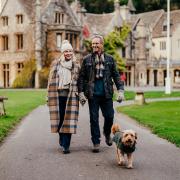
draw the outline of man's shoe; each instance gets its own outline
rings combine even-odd
[[[105,136],[105,141],[108,146],[112,146],[113,142],[111,136]]]
[[[101,144],[94,144],[93,148],[92,152],[93,150],[93,153],[99,153],[100,145]]]
[[[63,153],[65,154],[69,154],[70,152],[70,150],[65,148],[63,148]]]

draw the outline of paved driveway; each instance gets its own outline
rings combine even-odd
[[[0,147],[0,179],[3,180],[175,180],[180,179],[180,149],[165,140],[161,139],[154,135],[148,130],[142,127],[126,116],[121,114],[116,114],[115,120],[120,124],[123,129],[131,128],[137,131],[138,135],[138,141],[137,150],[134,155],[134,169],[130,170],[117,166],[115,154],[115,148],[106,146],[104,142],[104,137],[102,137],[101,152],[97,154],[91,153],[91,146],[89,126],[89,118],[87,105],[80,110],[78,133],[79,134],[73,135],[71,147],[71,154],[64,155],[59,148],[58,143],[58,135],[50,133],[48,110],[46,106],[41,106],[28,115],[17,128],[5,141]],[[102,126],[102,117],[101,119],[101,128]]]

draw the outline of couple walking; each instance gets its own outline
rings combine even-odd
[[[54,60],[51,66],[48,84],[48,103],[50,115],[51,125],[51,133],[59,133],[59,143],[62,148],[64,154],[70,153],[69,149],[71,140],[71,135],[76,133],[78,119],[79,107],[79,101],[83,106],[88,100],[90,119],[91,138],[93,145],[93,152],[99,152],[100,144],[99,112],[100,107],[104,118],[104,122],[103,133],[105,137],[106,144],[110,146],[112,145],[111,132],[111,127],[113,123],[114,113],[112,97],[113,97],[113,80],[115,84],[118,91],[118,96],[117,101],[121,102],[124,98],[124,90],[123,83],[120,79],[113,57],[103,52],[103,47],[104,41],[102,36],[96,34],[92,39],[92,53],[84,57],[81,68],[80,68],[79,64],[74,55],[72,45],[66,40],[63,41],[61,49],[62,54],[60,58]]]

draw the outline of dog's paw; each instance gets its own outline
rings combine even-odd
[[[120,166],[124,166],[125,165],[125,161],[119,161],[118,164]]]
[[[128,164],[127,169],[133,169],[133,166],[131,165],[129,165]]]

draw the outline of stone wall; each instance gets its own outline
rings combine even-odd
[[[10,73],[9,76],[10,86],[11,86],[16,76],[17,72],[17,63],[22,62],[23,62],[29,59],[33,56],[34,42],[34,38],[33,27],[30,20],[28,16],[22,7],[18,2],[19,1],[8,1],[6,6],[9,8],[5,8],[0,17],[4,16],[8,16],[8,26],[3,26],[2,22],[2,18],[0,18],[0,36],[1,40],[0,51],[0,74],[1,72],[0,81],[0,87],[4,86],[3,85],[4,80],[3,71],[3,64],[9,64],[9,69]],[[17,47],[17,34],[21,34],[22,32],[23,36],[23,49],[18,50]],[[8,38],[8,49],[7,51],[3,51],[2,46],[2,36],[7,34]],[[23,23],[21,24],[17,24],[17,14],[19,14],[23,15]]]

